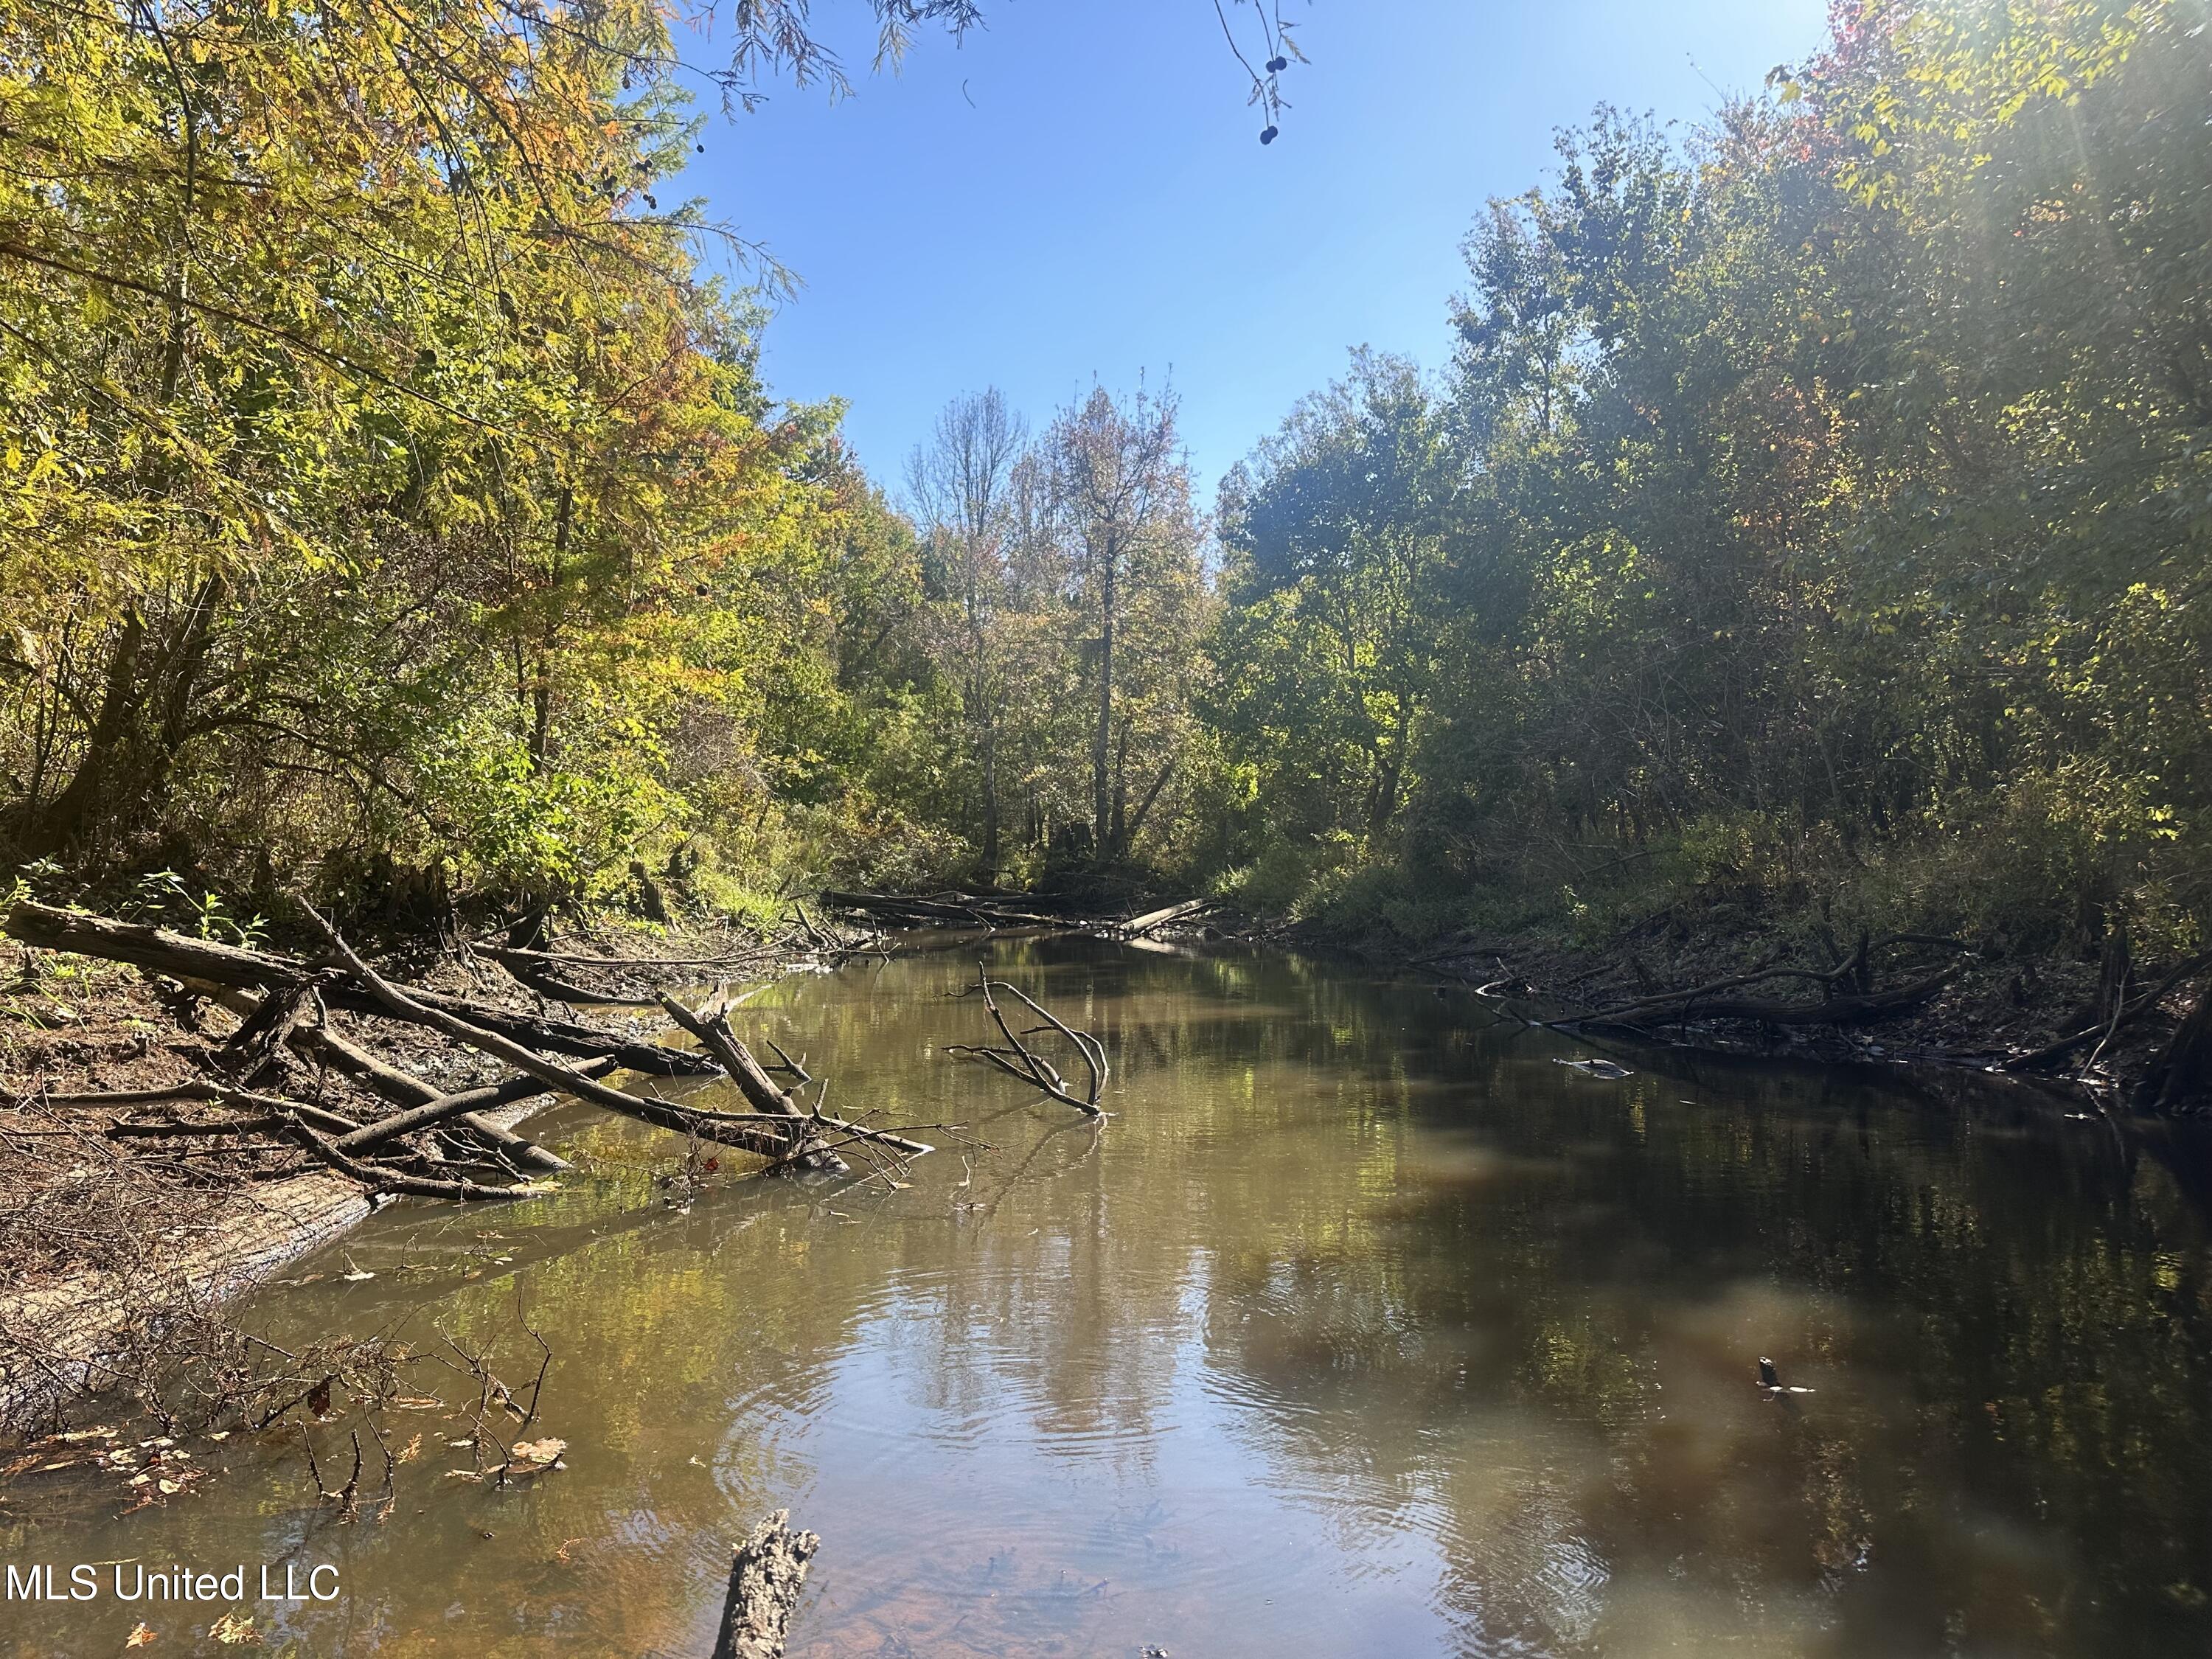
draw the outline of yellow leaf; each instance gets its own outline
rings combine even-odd
[[[141,1647],[149,1645],[156,1639],[156,1633],[146,1624],[139,1622],[127,1637],[125,1645],[126,1649]]]

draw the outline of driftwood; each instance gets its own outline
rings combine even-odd
[[[309,908],[336,953],[379,1000],[401,1018],[409,1018],[509,1064],[552,1089],[647,1124],[780,1159],[787,1152],[785,1113],[716,1113],[635,1095],[605,1085],[583,1071],[534,1052],[495,1032],[474,1028],[465,1021],[419,1003],[368,968],[328,923]],[[810,1121],[833,1129],[849,1140],[878,1142],[909,1155],[922,1155],[933,1149],[887,1132],[811,1113]]]
[[[1216,902],[1210,898],[1201,898],[1168,906],[1142,914],[1115,924],[1114,931],[1129,939],[1140,938],[1159,928],[1186,919],[1213,908]]]
[[[317,1106],[234,1087],[210,1080],[194,1080],[160,1088],[87,1094],[50,1095],[40,1097],[46,1105],[120,1109],[190,1101],[223,1104],[236,1109],[252,1109],[263,1115],[295,1113],[307,1121],[331,1133],[348,1133],[359,1127],[353,1120]],[[156,1135],[161,1126],[145,1124],[117,1124],[108,1133],[126,1138]],[[192,1133],[216,1133],[211,1129],[194,1129]]]
[[[298,1053],[358,1080],[382,1098],[404,1109],[414,1109],[447,1099],[447,1093],[386,1062],[327,1027],[319,1024],[295,1026],[287,1042]],[[567,1160],[471,1109],[453,1120],[456,1125],[512,1163],[544,1173],[563,1173],[574,1168]],[[251,1003],[246,994],[228,988],[187,981],[234,1012],[246,1012]],[[347,1125],[345,1133],[362,1126]]]
[[[149,925],[118,921],[23,900],[12,908],[0,928],[33,946],[120,961],[175,978],[251,991],[318,985],[328,1004],[359,1012],[388,1014],[392,1012],[361,984],[332,975],[330,966],[195,939]],[[422,988],[410,994],[412,1006],[461,1018],[476,1027],[545,1052],[590,1059],[611,1055],[625,1069],[658,1075],[705,1075],[713,1066],[687,1051],[635,1041],[584,1024],[526,1015],[474,1000]]]
[[[517,1103],[547,1091],[544,1083],[527,1074],[445,1095],[362,1127],[342,1137],[336,1144],[339,1152],[355,1156],[405,1135],[453,1120],[465,1120],[472,1114]],[[584,1075],[599,1078],[615,1069],[613,1060],[605,1060],[578,1068]]]
[[[803,1590],[809,1565],[821,1542],[816,1534],[791,1528],[788,1510],[778,1510],[766,1518],[735,1548],[726,1597],[712,1659],[783,1659],[790,1624]]]
[[[302,1027],[295,1033],[301,1047],[362,1080],[394,1103],[410,1108],[435,1104],[447,1097],[439,1090],[384,1064],[364,1049],[323,1026]],[[481,1110],[472,1109],[455,1117],[454,1124],[516,1164],[546,1173],[562,1173],[574,1168],[568,1160],[483,1115]]]
[[[1815,970],[1771,967],[1695,988],[1549,1023],[1558,1026],[1668,1024],[1692,1019],[1752,1021],[1775,1025],[1849,1024],[1869,1022],[1916,1007],[1937,994],[1954,975],[1948,969],[1889,992],[1837,995],[1815,1002],[1790,1002],[1728,996],[1722,994],[1773,977],[1813,978],[1832,983],[1840,976]]]
[[[469,948],[503,963],[539,969],[556,967],[583,967],[637,970],[720,966],[752,960],[765,954],[757,947],[714,956],[684,957],[613,957],[520,948],[477,942]]]
[[[597,991],[575,984],[550,971],[513,961],[502,961],[501,965],[520,985],[549,1000],[577,1006],[640,1006],[651,1000],[647,997]]]
[[[962,895],[948,900],[824,890],[820,897],[824,906],[890,918],[932,922],[947,921],[990,928],[1004,926],[1068,927],[1083,925],[1071,919],[1011,908],[990,898]]]
[[[368,1189],[466,1201],[532,1196],[551,1189],[528,1182],[487,1186],[460,1176],[465,1170],[568,1169],[565,1161],[485,1118],[487,1110],[551,1090],[672,1132],[759,1154],[769,1165],[845,1172],[837,1147],[885,1150],[902,1161],[933,1150],[898,1133],[806,1109],[770,1075],[777,1070],[808,1085],[803,1066],[771,1044],[778,1063],[763,1066],[733,1035],[717,1005],[694,1014],[672,1005],[671,1013],[705,1044],[706,1054],[636,1042],[587,1027],[520,1017],[466,1000],[395,985],[368,965],[329,922],[308,908],[331,952],[313,963],[44,906],[19,904],[7,915],[6,928],[30,944],[123,961],[169,977],[240,1015],[242,1036],[226,1047],[225,1060],[260,1069],[280,1044],[349,1074],[400,1109],[367,1123],[307,1103],[207,1079],[150,1089],[58,1097],[54,1103],[125,1109],[198,1100],[226,1106],[242,1115],[213,1121],[134,1121],[111,1127],[123,1139],[283,1137],[240,1149],[268,1152],[287,1141]],[[519,1075],[459,1091],[438,1090],[300,1013],[315,1004],[354,1007],[423,1027],[512,1066]],[[705,1077],[726,1073],[757,1111],[718,1112],[629,1092],[601,1080],[646,1049],[656,1073]],[[410,1153],[386,1161],[373,1154],[402,1138],[449,1126],[489,1150],[489,1158]],[[584,1049],[574,1065],[538,1048]]]
[[[460,1200],[534,1197],[553,1189],[528,1184],[504,1187],[416,1176],[349,1157],[345,1144],[365,1132],[351,1120],[310,1104],[212,1083],[188,1083],[166,1088],[46,1098],[48,1104],[97,1105],[123,1103],[137,1105],[194,1100],[255,1110],[254,1115],[211,1121],[118,1121],[106,1131],[113,1139],[193,1139],[277,1133],[369,1190]],[[325,1131],[339,1134],[335,1141]]]
[[[777,1161],[802,1162],[818,1150],[830,1151],[825,1137],[834,1133],[842,1144],[864,1143],[884,1148],[902,1159],[927,1155],[935,1148],[890,1130],[879,1129],[815,1109],[806,1109],[775,1085],[770,1073],[777,1069],[793,1075],[801,1086],[814,1080],[771,1042],[769,1046],[779,1055],[779,1066],[762,1065],[728,1028],[725,1012],[731,1003],[719,995],[695,1010],[684,1010],[672,999],[663,998],[661,1006],[681,1027],[708,1044],[709,1052],[734,1063],[728,1073],[756,1110],[750,1115],[713,1114],[722,1121],[757,1121],[774,1127],[795,1115],[806,1123],[810,1134],[789,1144]],[[843,1168],[834,1157],[821,1168]]]
[[[638,1121],[750,1151],[760,1152],[769,1139],[754,1119],[700,1112],[617,1090],[559,1060],[537,1053],[501,1034],[479,1027],[421,1001],[392,986],[358,957],[335,929],[310,909],[332,947],[372,996],[394,1016],[429,1026],[458,1042],[501,1060],[549,1087]],[[775,1139],[769,1152],[781,1150],[781,1139]]]
[[[1004,1048],[957,1044],[946,1046],[945,1053],[981,1059],[1054,1098],[1095,1118],[1105,1115],[1098,1103],[1109,1071],[1103,1046],[1094,1036],[1070,1028],[1015,985],[991,981],[980,963],[978,989],[986,1008],[1006,1042]],[[1046,1030],[1055,1031],[1074,1047],[1084,1060],[1090,1079],[1086,1095],[1079,1097],[1071,1091],[1057,1067],[1024,1043],[1022,1037]],[[1045,1024],[1020,1035],[1012,1030],[993,994],[994,990],[1006,990],[1038,1016]]]
[[[289,1120],[293,1138],[319,1159],[371,1190],[459,1201],[514,1200],[544,1195],[556,1189],[549,1186],[528,1182],[508,1186],[489,1186],[459,1179],[439,1179],[416,1176],[350,1158],[332,1142],[301,1121],[295,1115]]]
[[[710,1005],[694,1013],[672,997],[662,995],[659,1006],[678,1026],[690,1034],[720,1065],[750,1106],[760,1115],[787,1117],[792,1124],[784,1138],[778,1167],[842,1174],[848,1166],[823,1144],[820,1133],[798,1103],[777,1085],[732,1030],[724,1012]]]

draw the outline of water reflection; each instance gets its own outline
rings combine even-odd
[[[2212,1327],[2200,1141],[2072,1123],[2018,1096],[1922,1100],[1839,1075],[1644,1055],[1620,1084],[1566,1072],[1555,1038],[1496,1028],[1468,1001],[1279,957],[1182,958],[1077,943],[1002,945],[999,967],[1105,1038],[1117,1056],[1117,1117],[1102,1133],[935,1047],[976,1036],[963,958],[938,956],[779,984],[743,1016],[832,1075],[843,1107],[976,1124],[996,1152],[927,1159],[903,1192],[726,1185],[676,1213],[643,1176],[667,1139],[576,1113],[554,1121],[603,1173],[532,1216],[393,1210],[348,1243],[373,1281],[319,1280],[269,1293],[257,1311],[278,1332],[397,1320],[519,1355],[518,1303],[556,1342],[545,1431],[572,1440],[571,1468],[517,1493],[444,1480],[434,1418],[387,1524],[341,1528],[315,1511],[281,1449],[247,1448],[191,1503],[57,1528],[13,1512],[0,1525],[6,1559],[337,1561],[345,1598],[279,1615],[272,1635],[315,1654],[703,1653],[733,1530],[787,1504],[826,1537],[798,1655],[1477,1654],[2200,1654],[2211,1645]],[[112,1653],[139,1615],[189,1652],[185,1613],[7,1607],[5,1632],[20,1654]],[[1750,1385],[1762,1352],[1814,1394],[1769,1401]]]

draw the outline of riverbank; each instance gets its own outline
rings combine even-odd
[[[1735,905],[1679,901],[1637,922],[1581,939],[1559,928],[1468,932],[1419,945],[1390,933],[1310,921],[1290,930],[1301,944],[1345,950],[1372,963],[1396,963],[1480,996],[1510,1016],[1597,1036],[1613,1034],[1665,1046],[1826,1063],[1868,1062],[1961,1068],[2067,1085],[2102,1109],[2140,1109],[2180,1115],[2212,1111],[2201,1031],[2210,957],[2135,959],[2122,937],[2092,956],[2007,951],[1990,940],[1912,933],[1841,940],[1747,920]]]
[[[266,999],[79,951],[23,944],[15,981],[0,995],[0,1255],[10,1269],[0,1304],[0,1433],[34,1431],[83,1393],[159,1390],[179,1333],[214,1317],[219,1304],[410,1189],[491,1196],[486,1158],[517,1179],[541,1181],[564,1164],[514,1133],[553,1095],[518,1090],[397,1139],[388,1156],[407,1159],[411,1177],[329,1156],[329,1141],[304,1145],[281,1119],[295,1111],[330,1134],[490,1086],[510,1070],[477,1049],[421,1025],[327,1006],[313,993],[272,1029]],[[667,984],[775,974],[820,945],[795,933],[764,939],[718,930],[639,928],[590,922],[535,957],[416,938],[393,939],[386,969],[425,989],[529,1021],[546,1013],[548,988],[587,1002],[609,1039],[643,1042],[666,1026],[653,999]]]

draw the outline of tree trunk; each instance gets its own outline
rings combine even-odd
[[[533,773],[543,774],[548,767],[552,712],[552,678],[554,656],[558,644],[557,592],[564,574],[573,518],[573,488],[563,486],[558,496],[554,544],[549,565],[548,609],[532,692],[532,716],[530,750]]]
[[[1129,732],[1126,722],[1120,729],[1116,741],[1113,772],[1112,802],[1109,843],[1105,851],[1109,859],[1119,859],[1127,848],[1127,764]]]
[[[22,838],[25,852],[33,859],[56,853],[75,840],[93,816],[121,757],[145,692],[140,673],[147,630],[141,609],[134,604],[127,610],[109,664],[100,708],[89,735],[85,753],[67,786],[26,827]]]
[[[999,860],[1000,821],[996,765],[996,733],[994,719],[988,719],[985,730],[982,750],[981,862],[986,870],[995,874]]]
[[[1100,859],[1110,857],[1111,810],[1109,768],[1113,707],[1113,675],[1117,597],[1115,550],[1109,545],[1104,564],[1102,587],[1102,624],[1099,678],[1099,706],[1093,744],[1094,843]]]
[[[2129,931],[2124,916],[2116,918],[2107,928],[2101,957],[2095,1017],[2100,1024],[2112,1023],[2125,1001],[2132,963]]]
[[[2145,1083],[2155,1086],[2154,1106],[2160,1110],[2174,1110],[2212,1092],[2212,982],[2199,990],[2194,1007],[2177,1030]]]

